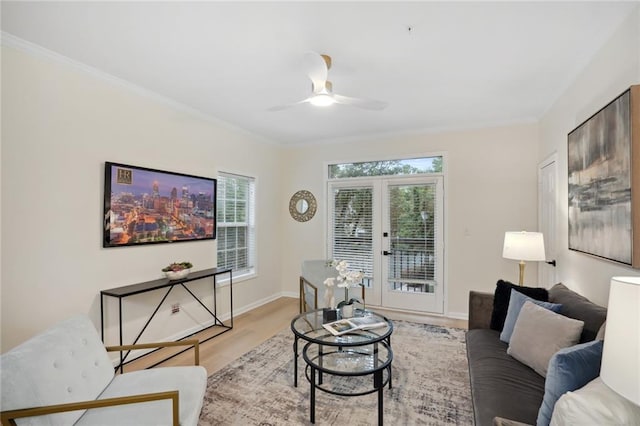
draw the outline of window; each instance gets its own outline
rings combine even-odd
[[[358,177],[410,175],[440,173],[442,172],[442,156],[435,156],[433,157],[427,157],[393,160],[376,161],[333,164],[329,165],[329,179],[338,179]]]
[[[255,233],[255,178],[224,173],[220,173],[218,177],[217,200],[217,268],[232,268],[234,275],[241,276],[255,273],[256,256]]]

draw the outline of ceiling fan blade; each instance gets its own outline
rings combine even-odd
[[[321,55],[315,52],[307,52],[305,55],[305,62],[307,69],[307,74],[313,84],[313,92],[317,93],[324,90],[326,81],[328,77],[328,71],[331,61],[329,57],[325,55]]]
[[[360,98],[356,98],[334,94],[333,95],[335,101],[340,104],[349,105],[361,108],[371,110],[381,110],[387,107],[388,103],[387,102],[369,99]]]
[[[291,108],[301,104],[306,103],[310,101],[311,97],[294,103],[275,106],[268,108],[267,111],[274,112],[283,110]]]

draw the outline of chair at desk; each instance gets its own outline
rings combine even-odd
[[[326,307],[324,301],[324,296],[326,289],[324,282],[327,278],[334,278],[338,276],[338,272],[334,267],[329,265],[329,261],[325,260],[308,260],[302,262],[300,281],[300,313],[305,312]],[[342,302],[345,298],[345,293],[341,288],[336,288],[334,294],[336,303]],[[364,287],[361,287],[362,294],[361,297],[364,302]]]

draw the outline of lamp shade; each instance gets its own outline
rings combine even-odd
[[[525,261],[541,261],[545,260],[545,251],[543,234],[538,232],[530,232],[522,231],[520,232],[506,232],[505,234],[503,252],[503,257],[509,259]]]
[[[611,281],[601,371],[601,378],[606,385],[622,396],[640,406],[640,277],[613,277]]]

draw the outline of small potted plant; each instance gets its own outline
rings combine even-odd
[[[162,272],[164,272],[166,277],[170,280],[174,280],[184,278],[189,274],[192,267],[192,263],[188,262],[175,262],[162,269]]]

